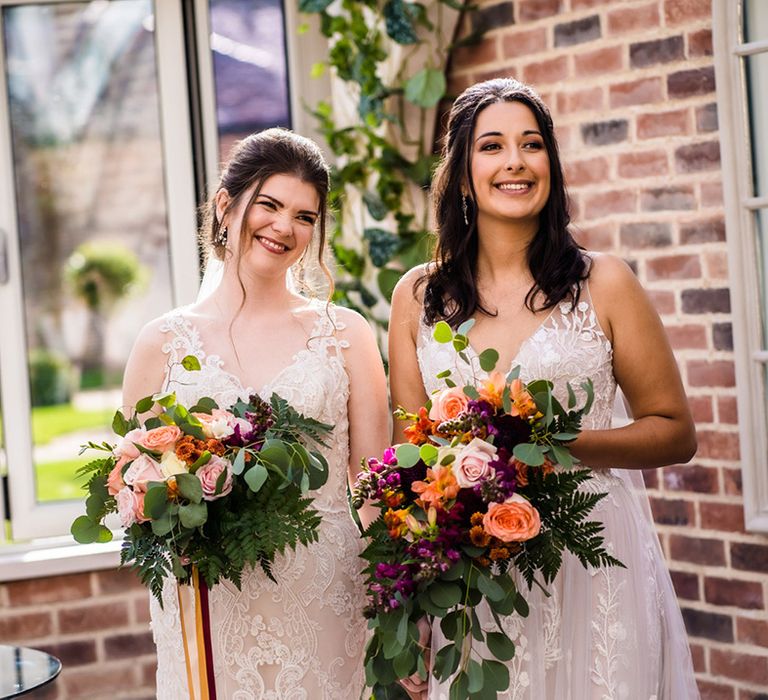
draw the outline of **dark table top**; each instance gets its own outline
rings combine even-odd
[[[54,680],[59,674],[61,670],[61,662],[55,657],[42,651],[18,646],[6,645],[0,645],[0,699],[13,698],[40,687]]]

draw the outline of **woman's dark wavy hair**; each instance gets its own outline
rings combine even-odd
[[[251,243],[251,238],[244,224],[266,180],[275,175],[291,175],[312,186],[317,193],[319,202],[318,221],[319,234],[316,248],[317,262],[330,286],[329,298],[333,291],[333,278],[323,259],[326,239],[326,219],[330,181],[330,172],[319,147],[311,140],[284,128],[272,128],[250,135],[235,144],[230,152],[229,159],[213,195],[206,204],[203,213],[203,222],[200,232],[200,241],[209,254],[223,261],[227,251],[226,245],[219,240],[221,224],[216,215],[216,193],[223,188],[227,191],[230,198],[226,213],[235,209],[246,191],[255,184],[255,188],[244,210],[240,226],[240,252]],[[241,287],[245,297],[245,290],[240,279]],[[314,241],[310,246],[315,249]]]
[[[499,78],[478,83],[466,89],[455,101],[450,112],[440,161],[435,173],[432,187],[434,212],[438,239],[433,262],[419,283],[425,283],[424,312],[429,324],[443,319],[455,327],[472,316],[477,311],[489,315],[496,315],[479,295],[476,282],[478,250],[476,195],[471,176],[472,141],[478,114],[490,105],[502,102],[519,102],[527,106],[535,116],[549,157],[550,171],[550,194],[539,218],[539,229],[527,249],[527,259],[534,281],[525,298],[525,304],[533,312],[548,309],[566,298],[578,303],[580,282],[588,277],[589,263],[569,232],[570,215],[562,167],[549,110],[532,88],[514,79]],[[467,199],[469,225],[465,224],[461,205],[464,182],[469,191]]]

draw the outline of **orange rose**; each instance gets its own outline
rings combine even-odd
[[[491,503],[483,519],[483,527],[488,534],[504,542],[518,542],[530,540],[540,532],[541,526],[539,513],[527,500],[517,494],[515,494],[503,503]]]
[[[439,392],[432,397],[432,406],[429,413],[429,418],[434,421],[440,422],[456,418],[460,413],[466,409],[469,400],[460,387],[452,387]]]
[[[165,425],[149,430],[142,438],[140,444],[148,450],[160,452],[164,452],[174,447],[176,442],[182,435],[181,431],[176,425]]]

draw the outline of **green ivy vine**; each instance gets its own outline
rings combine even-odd
[[[356,103],[357,113],[353,123],[340,123],[330,102],[322,101],[311,111],[334,157],[330,203],[335,216],[329,239],[337,264],[337,282],[334,301],[357,309],[386,329],[386,318],[379,318],[375,309],[383,298],[388,304],[394,286],[405,271],[429,258],[430,251],[428,192],[437,156],[433,150],[432,127],[427,115],[446,97],[445,63],[454,47],[479,40],[481,30],[454,44],[444,41],[446,10],[473,11],[463,0],[432,0],[427,3],[387,0],[299,0],[299,11],[319,14],[322,34],[329,39],[328,61],[313,66],[313,76],[329,70],[346,84]],[[345,198],[355,191],[367,212],[360,236],[344,236],[345,226],[354,226]],[[397,46],[404,47],[402,60],[392,71],[392,52]],[[384,77],[386,61],[395,78],[386,83]]]

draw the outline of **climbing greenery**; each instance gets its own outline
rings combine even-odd
[[[312,112],[335,158],[330,199],[335,215],[330,240],[339,271],[335,295],[336,302],[356,308],[385,327],[387,322],[374,316],[373,309],[382,297],[388,302],[395,284],[404,272],[428,258],[431,246],[429,231],[427,196],[436,157],[434,151],[432,110],[448,97],[444,68],[451,50],[458,45],[479,40],[481,30],[452,45],[444,41],[448,10],[475,11],[462,0],[431,0],[425,3],[393,0],[299,0],[299,11],[318,14],[322,33],[329,39],[330,48],[327,61],[312,68],[314,76],[329,69],[334,76],[345,82],[357,108],[355,120],[342,123],[330,102],[320,101]],[[363,230],[353,237],[349,232],[361,217],[344,204],[350,199],[365,209]]]

